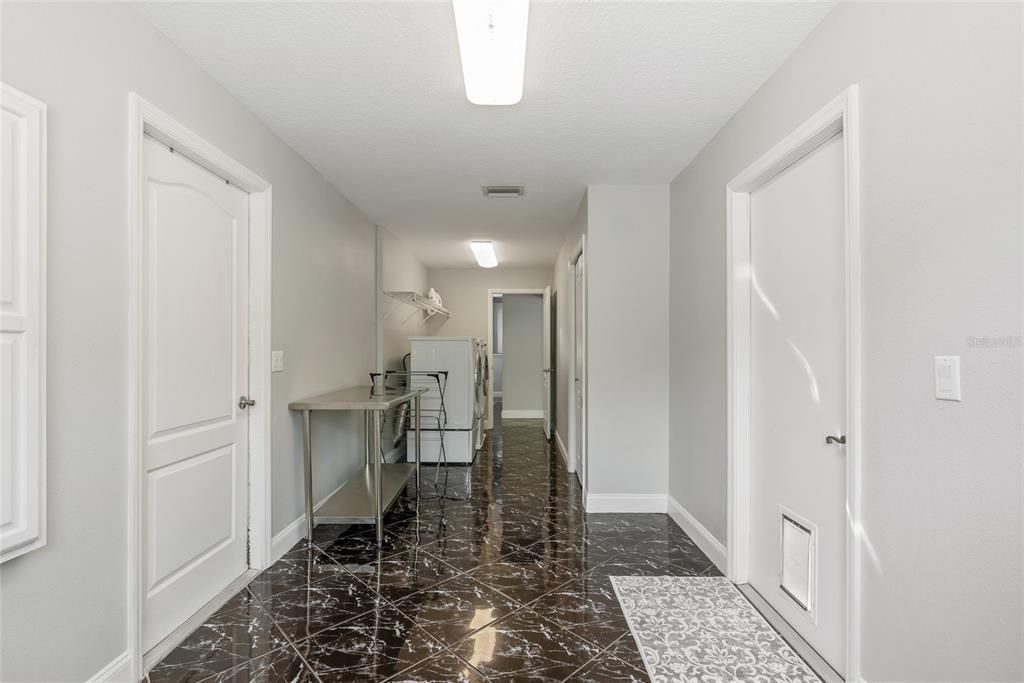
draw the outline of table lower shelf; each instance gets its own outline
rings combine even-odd
[[[364,466],[340,489],[329,498],[315,513],[314,520],[316,524],[375,524],[375,481],[372,467]],[[397,463],[393,464],[383,464],[381,477],[383,510],[385,514],[403,490],[410,477],[414,475],[416,467],[414,463]]]

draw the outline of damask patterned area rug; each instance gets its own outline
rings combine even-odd
[[[813,672],[728,579],[720,577],[628,577],[612,576],[612,581],[621,606],[653,683],[709,683],[713,681],[755,683],[821,683]]]

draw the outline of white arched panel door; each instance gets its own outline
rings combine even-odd
[[[143,648],[148,651],[247,570],[248,496],[247,406],[239,400],[248,393],[248,247],[249,227],[248,194],[147,136],[144,145],[143,330],[141,426],[143,431]]]

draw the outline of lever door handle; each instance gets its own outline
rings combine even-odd
[[[244,395],[239,398],[239,409],[243,410],[256,405],[256,401],[254,399],[250,399]]]
[[[826,437],[825,442],[829,445],[833,444],[846,445],[846,439],[845,435],[835,436],[830,435]]]

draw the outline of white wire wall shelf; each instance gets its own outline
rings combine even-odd
[[[445,318],[449,318],[450,314],[448,310],[435,304],[427,298],[416,292],[408,291],[383,291],[384,294],[398,302],[384,317],[388,317],[403,304],[407,305],[424,312],[426,320],[434,316],[440,316]]]

